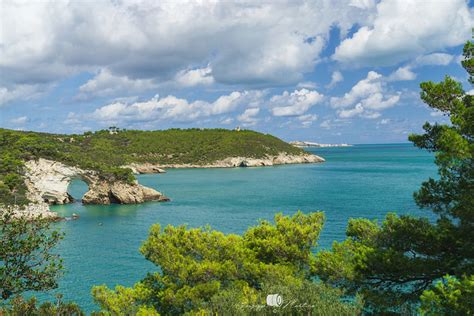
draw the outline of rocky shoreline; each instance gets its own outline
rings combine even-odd
[[[326,161],[322,157],[312,154],[296,155],[292,155],[284,153],[280,153],[279,155],[271,156],[267,156],[263,158],[235,157],[231,157],[208,164],[157,164],[145,163],[141,164],[137,163],[122,166],[122,167],[131,169],[134,174],[161,173],[167,172],[165,169],[186,168],[225,168],[248,167],[252,167],[271,166],[289,164],[320,163]]]
[[[135,204],[150,201],[162,202],[170,200],[161,193],[151,188],[141,185],[136,182],[132,183],[118,182],[108,182],[99,178],[96,172],[91,170],[85,170],[75,167],[68,166],[59,162],[41,158],[37,160],[32,160],[25,163],[25,182],[28,189],[28,197],[31,203],[23,207],[16,206],[12,208],[14,214],[34,218],[40,215],[44,218],[49,218],[53,220],[61,220],[57,213],[50,211],[49,205],[72,203],[74,199],[68,193],[68,186],[73,179],[80,179],[87,183],[89,188],[82,199],[82,204]],[[326,161],[321,157],[311,154],[295,155],[281,153],[274,156],[267,156],[263,158],[231,157],[208,164],[169,164],[133,163],[121,167],[130,168],[135,174],[154,173],[163,173],[165,168],[225,168],[270,166],[287,164],[318,163]]]
[[[113,203],[122,204],[132,204],[141,203],[149,201],[169,201],[169,199],[161,193],[151,188],[139,184],[135,181],[134,183],[116,182],[108,182],[99,178],[96,172],[91,170],[85,170],[75,167],[68,166],[60,162],[39,158],[41,159],[28,161],[25,164],[25,181],[28,191],[27,196],[31,203],[23,207],[16,206],[12,208],[14,215],[23,215],[33,218],[39,215],[56,220],[62,219],[54,212],[50,211],[49,205],[73,203],[73,199],[69,194],[67,190],[70,183],[73,179],[80,179],[87,183],[89,188],[82,199],[83,204],[109,204]]]

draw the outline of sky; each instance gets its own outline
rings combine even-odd
[[[468,93],[474,92],[461,65],[463,44],[472,38],[473,12],[472,3],[462,0],[362,0],[190,1],[19,1],[1,0],[0,5],[0,127],[58,133],[81,133],[116,126],[121,128],[149,130],[173,128],[245,128],[275,135],[287,141],[296,140],[330,143],[383,143],[406,142],[409,134],[420,132],[424,122],[446,122],[447,118],[422,103],[419,98],[419,83],[428,80],[441,81],[447,74],[461,82]]]

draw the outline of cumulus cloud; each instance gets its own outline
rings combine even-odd
[[[77,97],[80,99],[86,99],[91,96],[107,96],[112,95],[126,91],[129,93],[135,93],[153,89],[158,86],[152,79],[131,79],[126,76],[116,76],[106,69],[101,69],[94,77],[79,87],[79,94]]]
[[[330,102],[332,107],[336,108],[347,107],[352,105],[356,103],[360,99],[369,97],[371,94],[378,93],[382,90],[382,81],[380,80],[383,76],[376,72],[370,71],[365,79],[361,80],[355,84],[349,92],[345,93],[343,97],[331,97]]]
[[[16,100],[28,100],[39,97],[48,89],[52,87],[49,85],[32,84],[34,85],[26,84],[21,84],[19,85],[15,85],[8,87],[4,87],[0,86],[0,106],[4,105],[11,101]]]
[[[340,110],[338,111],[339,117],[344,118],[350,118],[357,115],[362,114],[364,111],[364,109],[362,105],[361,104],[357,104],[353,109],[344,110]]]
[[[245,91],[241,92],[235,91],[229,94],[221,96],[212,102],[202,100],[190,101],[170,95],[162,98],[158,95],[146,101],[129,103],[119,101],[106,105],[95,110],[89,117],[91,119],[108,122],[131,122],[163,120],[170,120],[178,122],[187,122],[207,117],[229,113],[235,110],[240,106],[249,104],[258,105],[264,93],[258,91]]]
[[[343,39],[333,57],[338,61],[361,65],[390,64],[423,55],[419,63],[444,63],[447,57],[440,53],[430,54],[461,43],[470,37],[471,12],[463,0],[444,1],[433,5],[423,1],[404,1],[346,0],[336,1],[315,0],[255,2],[247,1],[147,1],[143,2],[106,0],[91,2],[58,1],[48,2],[7,0],[0,7],[3,27],[0,37],[0,103],[7,103],[17,99],[28,99],[55,83],[80,73],[89,73],[95,76],[80,87],[77,95],[80,100],[95,96],[123,96],[156,89],[164,84],[174,84],[173,88],[207,86],[215,84],[236,86],[240,89],[258,89],[299,83],[298,89],[316,89],[313,82],[304,82],[306,74],[313,72],[316,64],[325,59],[321,54],[328,42],[331,28],[337,26]],[[341,72],[333,72],[329,88],[343,80]],[[348,39],[347,33],[355,26],[361,27]]]
[[[248,126],[255,125],[258,121],[259,120],[255,117],[259,114],[260,110],[259,108],[247,108],[242,114],[237,117],[237,120],[245,124],[244,125],[244,126]]]
[[[331,76],[331,82],[325,87],[330,88],[331,88],[335,86],[338,83],[343,81],[345,79],[340,71],[334,71]]]
[[[303,89],[299,90],[296,90],[290,94],[287,90],[280,95],[276,95],[271,98],[268,103],[274,116],[297,116],[302,115],[307,112],[310,108],[319,103],[323,100],[324,96],[316,91],[314,90]]]
[[[444,53],[433,53],[430,54],[419,56],[407,65],[400,67],[390,75],[387,79],[387,81],[407,81],[416,79],[417,75],[413,70],[415,68],[419,68],[425,66],[434,66],[432,65],[441,66],[445,66],[449,64],[455,60],[455,57],[452,55]]]
[[[127,125],[139,123],[147,123],[160,121],[173,122],[194,122],[198,120],[210,119],[214,118],[217,123],[226,125],[232,123],[236,120],[246,126],[252,126],[260,121],[259,115],[262,114],[262,110],[269,111],[272,115],[280,117],[289,117],[301,123],[302,127],[308,127],[318,118],[316,114],[307,114],[312,107],[323,100],[323,95],[313,90],[302,89],[291,92],[286,91],[281,94],[268,96],[268,90],[253,90],[235,91],[221,96],[213,101],[199,100],[191,101],[171,95],[163,97],[157,95],[147,100],[139,101],[134,98],[121,98],[107,104],[87,114],[69,113],[66,122],[70,124],[78,124],[84,121],[96,121],[105,124],[116,124]]]
[[[312,123],[318,119],[318,116],[314,114],[305,114],[307,115],[302,115],[296,118],[300,121],[303,127],[308,127],[312,125]]]
[[[263,86],[301,82],[304,73],[312,71],[328,38],[331,27],[336,24],[344,34],[353,24],[365,20],[365,12],[360,8],[347,6],[346,0],[339,5],[324,1],[280,2],[255,3],[251,2],[211,1],[182,2],[178,1],[152,2],[117,1],[75,2],[63,1],[47,2],[24,2],[11,0],[2,2],[1,10],[2,24],[9,27],[3,29],[0,38],[0,86],[52,83],[81,72],[99,73],[98,77],[85,84],[83,90],[92,92],[94,84],[99,84],[108,73],[122,85],[135,87],[150,84],[142,81],[137,83],[132,80],[153,80],[160,82],[175,79],[186,87],[201,84],[219,83]],[[209,65],[196,70],[196,65]]]
[[[344,40],[336,49],[333,58],[339,62],[361,65],[391,65],[427,53],[461,44],[470,38],[472,22],[471,12],[465,0],[439,1],[435,4],[424,1],[388,0],[380,2],[377,6],[376,16],[373,22],[358,29],[353,36]]]
[[[386,86],[385,78],[377,72],[370,71],[365,79],[361,80],[354,85],[349,92],[345,93],[342,97],[333,97],[330,99],[330,103],[333,108],[339,109],[337,113],[342,118],[349,118],[358,115],[362,117],[373,119],[379,117],[380,115],[379,111],[392,107],[397,104],[400,98],[400,93],[393,94],[389,92]],[[347,108],[352,107],[351,109],[340,109],[342,108]]]
[[[452,62],[454,60],[454,56],[449,54],[443,53],[434,53],[430,54],[417,57],[415,61],[415,64],[420,66],[427,65],[440,65],[445,66]]]
[[[331,120],[324,120],[320,125],[320,127],[326,129],[330,129],[332,127],[331,124]]]
[[[413,80],[415,79],[417,75],[413,72],[409,66],[404,66],[406,67],[400,67],[389,76],[388,79],[390,81],[406,81]]]
[[[175,79],[178,84],[185,87],[190,87],[200,85],[210,85],[214,83],[214,79],[212,75],[212,69],[208,66],[209,67],[181,71],[177,74]]]

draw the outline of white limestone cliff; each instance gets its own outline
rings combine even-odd
[[[27,161],[25,164],[25,182],[28,189],[27,195],[31,203],[23,208],[15,206],[14,212],[18,213],[22,213],[33,217],[40,214],[46,217],[54,218],[58,216],[49,210],[48,204],[62,204],[71,203],[73,199],[68,192],[68,187],[71,181],[75,179],[80,179],[87,183],[89,187],[88,191],[84,196],[82,200],[83,204],[109,204],[114,203],[127,204],[142,203],[148,201],[168,201],[169,199],[159,192],[153,189],[141,185],[137,183],[113,182],[108,182],[99,178],[95,171],[85,170],[75,167],[68,166],[60,162],[39,158],[41,159]]]
[[[162,168],[222,168],[245,167],[272,166],[276,165],[291,164],[316,163],[325,162],[324,158],[316,155],[307,153],[300,155],[296,155],[285,153],[281,153],[274,156],[267,156],[263,158],[237,157],[230,157],[207,164],[157,164],[145,163],[143,164],[135,163],[123,166],[125,168],[130,168],[135,174],[148,173],[162,173],[166,171]]]

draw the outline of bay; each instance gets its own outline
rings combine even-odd
[[[325,211],[326,221],[319,242],[320,247],[329,248],[334,240],[343,240],[348,219],[360,217],[382,220],[388,212],[418,216],[431,216],[430,211],[418,209],[411,196],[428,177],[437,177],[432,155],[416,148],[411,144],[380,144],[333,148],[312,148],[306,149],[325,158],[326,163],[252,168],[214,169],[173,169],[164,174],[142,175],[137,177],[141,184],[155,188],[171,198],[171,203],[146,203],[139,205],[83,205],[79,202],[51,208],[63,216],[80,215],[80,219],[56,224],[66,235],[57,248],[64,261],[65,271],[57,290],[37,295],[41,300],[53,300],[55,293],[62,293],[65,300],[75,301],[88,312],[97,309],[90,294],[92,286],[103,284],[113,287],[117,285],[131,286],[145,276],[147,272],[158,271],[156,267],[141,256],[138,249],[147,236],[150,226],[157,223],[163,226],[185,224],[191,227],[207,225],[226,233],[241,233],[261,219],[271,220],[276,213],[292,214],[298,210],[305,212]],[[81,181],[73,181],[69,190],[73,197],[80,199],[87,190],[86,184]]]

